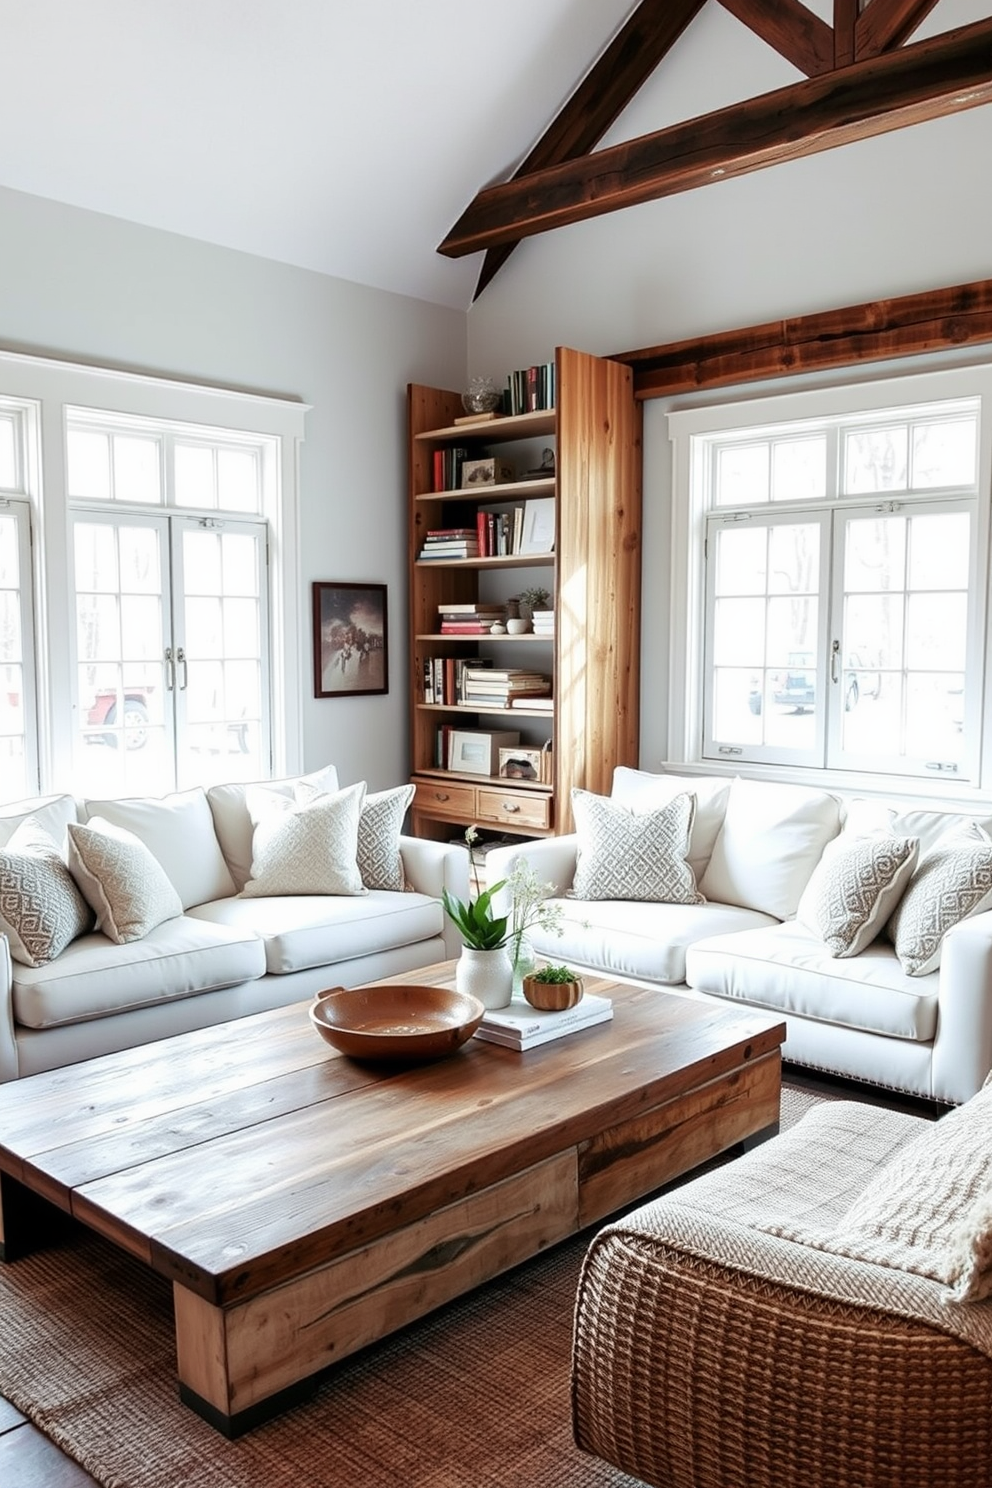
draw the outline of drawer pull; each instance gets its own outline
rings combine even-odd
[[[444,802],[449,799],[449,795],[447,792],[439,791],[435,791],[435,799],[439,802]]]
[[[518,803],[506,802],[502,802],[502,809],[509,813],[519,813],[520,807]]]

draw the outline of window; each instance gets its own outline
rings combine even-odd
[[[85,795],[153,794],[219,780],[252,779],[289,771],[299,763],[299,600],[295,570],[297,453],[303,430],[303,404],[0,354],[0,689],[0,801],[44,790],[70,790]]]
[[[984,369],[843,390],[826,390],[717,410],[670,415],[683,489],[676,489],[677,534],[692,577],[678,591],[694,641],[684,671],[689,706],[675,721],[683,758],[772,765],[842,776],[845,772],[991,788],[980,729],[989,685],[985,646],[992,376]]]

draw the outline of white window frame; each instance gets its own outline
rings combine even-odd
[[[269,527],[269,616],[271,640],[272,775],[293,774],[303,766],[303,690],[299,659],[304,653],[302,586],[299,546],[299,462],[308,405],[294,400],[0,351],[0,403],[25,409],[25,473],[32,510],[35,650],[37,674],[39,790],[72,791],[73,729],[69,710],[55,702],[75,695],[71,652],[70,529],[65,432],[67,408],[96,410],[106,418],[165,420],[210,435],[212,431],[241,432],[268,440],[263,486],[266,494],[262,513]],[[192,509],[141,505],[134,510],[193,514]],[[121,511],[121,503],[102,501],[91,505],[102,510]]]
[[[992,802],[992,658],[985,631],[992,609],[989,598],[989,551],[992,526],[992,365],[982,363],[835,386],[825,386],[704,406],[673,407],[666,415],[672,454],[671,560],[670,566],[668,764],[707,773],[740,771],[754,778],[769,777],[842,790],[959,804],[962,808]],[[970,783],[950,779],[920,780],[851,769],[824,769],[727,757],[725,766],[704,755],[704,711],[706,668],[705,530],[708,507],[707,472],[701,459],[693,459],[693,441],[699,437],[714,439],[723,431],[763,428],[863,415],[872,423],[883,411],[978,396],[981,400],[977,477],[978,500],[975,533],[975,582],[969,605],[969,635],[974,644],[970,661],[980,678],[983,702],[977,702],[965,723],[977,740],[978,760],[976,776]],[[858,496],[844,506],[862,505],[866,499]],[[778,503],[769,503],[769,513],[774,513]]]

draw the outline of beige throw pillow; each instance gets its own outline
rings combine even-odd
[[[366,787],[364,782],[330,794],[307,790],[301,792],[308,799],[298,800],[260,786],[248,786],[245,800],[254,825],[251,876],[241,893],[245,897],[321,894],[334,895],[360,895],[367,892],[357,862],[359,820]]]
[[[357,847],[357,863],[364,887],[370,889],[403,891],[407,886],[400,849],[400,837],[404,820],[415,793],[415,786],[409,784],[366,796],[360,813]]]
[[[852,843],[829,844],[800,898],[796,916],[799,923],[814,931],[835,958],[855,957],[879,935],[915,869],[919,846],[916,838],[881,836],[857,839]]]
[[[33,968],[46,965],[57,957],[71,941],[91,928],[94,918],[61,856],[56,841],[35,822],[28,818],[18,825],[0,853],[0,933],[7,936],[12,959]]]
[[[982,828],[974,824],[942,843],[938,843],[924,854],[889,922],[887,932],[903,969],[911,976],[923,976],[940,966],[943,938],[952,927],[963,920],[992,907],[992,840]]]
[[[696,799],[684,792],[657,809],[636,812],[609,799],[574,787],[571,796],[577,834],[576,868],[570,897],[591,900],[625,900],[687,904],[705,903],[697,888],[695,877],[687,860]]]
[[[149,850],[133,833],[95,816],[85,825],[70,823],[68,827],[70,871],[97,916],[97,928],[118,945],[140,940],[159,924],[182,914],[182,903],[168,876]]]

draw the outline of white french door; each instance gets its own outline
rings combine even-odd
[[[75,774],[81,793],[93,796],[153,793],[225,780],[260,778],[269,772],[270,753],[268,628],[264,524],[251,521],[90,511],[74,513],[72,554],[75,608]]]

